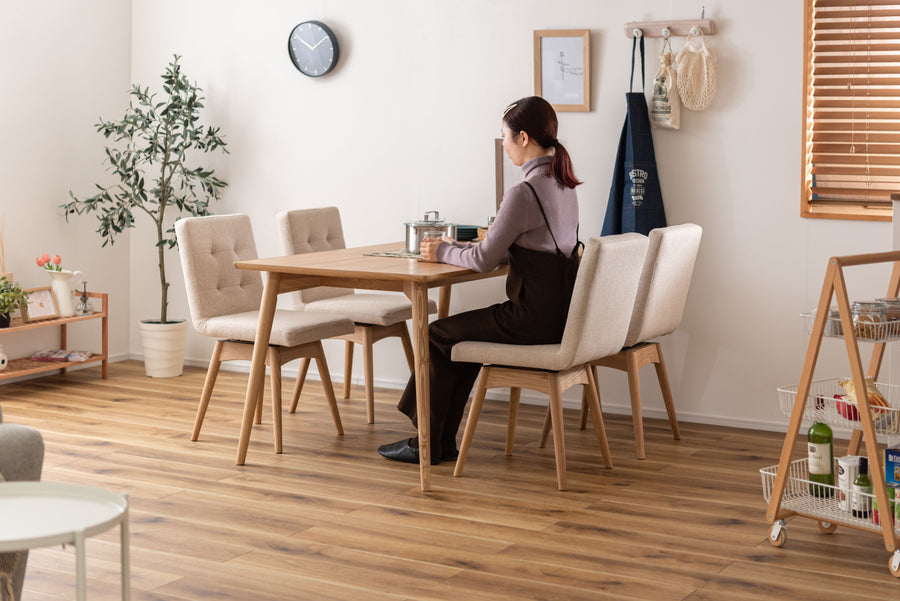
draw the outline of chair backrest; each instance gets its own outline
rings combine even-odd
[[[671,333],[680,325],[685,305],[702,234],[702,228],[695,224],[683,224],[650,230],[649,246],[642,271],[633,313],[624,346],[629,347],[652,338]]]
[[[641,270],[648,245],[647,237],[634,233],[623,234],[588,239],[580,264],[562,340],[560,346],[560,352],[569,366],[585,363],[614,354],[621,349],[628,329]]]
[[[233,266],[235,261],[258,258],[249,215],[234,214],[186,218],[176,221],[175,228],[191,316],[196,328],[204,319],[259,309],[263,288],[260,271],[240,270]]]
[[[338,207],[319,208],[285,211],[279,212],[276,217],[277,225],[283,254],[290,255],[346,248]],[[354,293],[351,289],[320,286],[288,294],[295,308],[302,308],[304,304],[314,301]]]

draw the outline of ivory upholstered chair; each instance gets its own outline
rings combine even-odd
[[[191,438],[195,442],[199,435],[221,362],[231,360],[251,360],[263,288],[262,276],[258,271],[240,270],[234,267],[235,261],[258,258],[250,220],[247,215],[235,214],[187,218],[177,221],[175,226],[192,320],[198,334],[218,338],[211,358]],[[276,453],[282,453],[281,406],[281,365],[297,358],[315,358],[337,432],[344,434],[321,340],[353,332],[353,324],[349,319],[336,315],[276,309],[267,356],[272,388],[273,424]],[[261,397],[257,402],[257,424],[260,420]]]
[[[321,286],[291,294],[295,309],[311,312],[326,312],[345,316],[354,322],[354,332],[334,337],[345,340],[345,370],[343,398],[348,399],[350,395],[354,343],[361,345],[363,352],[367,421],[374,424],[373,344],[387,337],[399,337],[411,372],[415,369],[412,347],[406,323],[412,316],[411,302],[404,296],[394,294],[358,293],[352,289]],[[283,254],[289,255],[346,248],[339,211],[336,207],[283,211],[276,216]],[[298,382],[303,382],[309,360],[302,362]],[[434,301],[429,301],[429,314],[437,311]],[[290,407],[293,413],[297,400],[296,394]]]
[[[627,333],[642,265],[648,244],[647,238],[639,234],[630,233],[588,240],[581,261],[562,339],[559,344],[535,345],[516,345],[467,341],[456,344],[451,351],[453,361],[482,363],[454,474],[461,476],[487,389],[498,387],[511,387],[507,444],[507,455],[511,454],[520,388],[526,388],[548,394],[555,453],[558,486],[561,491],[567,488],[563,424],[562,393],[571,386],[581,384],[585,386],[597,435],[606,467],[613,467],[590,362],[614,353],[621,349]]]
[[[26,425],[3,423],[2,412],[0,410],[0,481],[39,481],[41,476],[44,454],[44,446],[42,437],[39,431]],[[11,599],[20,600],[28,555],[28,551],[6,553],[0,552],[0,599],[5,601]]]
[[[623,348],[620,352],[593,362],[596,378],[596,366],[610,367],[627,372],[632,409],[637,459],[645,459],[639,372],[644,365],[654,364],[673,436],[677,441],[680,436],[671,389],[660,344],[652,340],[673,332],[681,322],[694,266],[702,234],[702,228],[695,224],[682,224],[652,230],[649,235],[649,246],[642,270],[631,321]],[[585,397],[582,406],[581,426],[586,427],[586,414],[589,405]]]

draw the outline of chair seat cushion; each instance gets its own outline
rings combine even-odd
[[[410,301],[404,296],[393,294],[361,293],[354,293],[318,300],[304,304],[304,309],[308,312],[325,312],[344,316],[356,323],[370,324],[388,326],[411,319],[412,315],[412,309]],[[437,309],[435,301],[429,300],[429,313],[436,313]]]
[[[498,365],[531,368],[553,371],[561,371],[571,367],[562,355],[560,344],[531,345],[518,345],[471,341],[464,341],[453,346],[451,354],[452,361],[477,363],[488,365]]]
[[[339,315],[288,310],[276,310],[269,344],[280,346],[291,347],[354,332],[354,323],[349,319]],[[248,342],[255,340],[259,314],[257,310],[204,319],[195,325],[198,333],[211,337]]]

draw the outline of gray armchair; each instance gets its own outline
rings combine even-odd
[[[43,462],[44,448],[41,434],[33,428],[24,425],[3,423],[1,408],[0,410],[0,476],[7,481],[35,481],[40,480]],[[0,553],[0,600],[5,601],[14,601],[20,599],[28,552],[23,552],[19,554]],[[2,572],[6,569],[10,569],[12,573],[11,588]]]

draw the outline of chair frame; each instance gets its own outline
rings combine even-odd
[[[288,362],[302,358],[307,364],[311,358],[316,360],[335,427],[338,435],[344,435],[342,424],[327,365],[324,349],[320,340],[292,347],[269,346],[266,361],[270,371],[274,438],[274,451],[279,454],[283,452],[281,367]],[[209,364],[190,440],[197,442],[221,364],[226,361],[237,360],[252,360],[253,342],[217,339]],[[257,425],[261,423],[263,403],[262,399],[264,388],[260,388],[260,393],[256,400],[255,419]],[[304,383],[298,379],[294,388],[291,414],[295,409]]]
[[[571,387],[579,384],[584,386],[588,401],[594,410],[590,411],[606,468],[613,466],[601,410],[597,384],[589,365],[583,364],[561,371],[553,371],[503,366],[485,365],[481,368],[453,475],[457,477],[462,475],[466,459],[472,442],[487,390],[492,388],[509,387],[511,391],[509,403],[508,423],[505,455],[512,454],[521,387],[549,395],[548,414],[550,418],[547,423],[552,426],[558,490],[567,490],[567,477],[563,419],[562,394]]]

